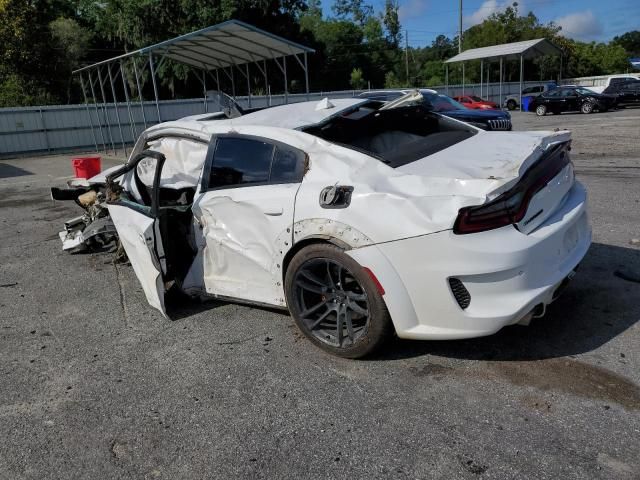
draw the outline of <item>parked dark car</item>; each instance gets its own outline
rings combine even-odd
[[[577,86],[561,86],[556,89],[546,92],[532,99],[529,105],[529,110],[534,111],[539,116],[543,116],[549,113],[559,114],[563,112],[578,111],[587,114],[591,113],[595,110],[603,112],[616,106],[616,97],[613,95],[599,94],[583,87]]]
[[[629,80],[621,83],[612,84],[604,90],[603,94],[615,95],[617,98],[617,103],[619,106],[634,105],[640,104],[640,80]]]
[[[446,95],[440,94],[434,90],[426,89],[419,89],[425,101],[425,106],[430,109],[448,117],[468,123],[480,129],[493,131],[508,130],[512,129],[511,117],[509,113],[501,110],[475,110],[469,109]],[[369,91],[361,93],[358,97],[382,101],[392,101],[411,91],[409,90],[383,90],[379,91]]]

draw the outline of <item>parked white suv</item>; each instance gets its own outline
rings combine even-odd
[[[522,90],[522,96],[536,96],[547,91],[552,88],[548,85],[540,85],[536,86],[528,87]],[[505,97],[503,104],[504,107],[508,108],[508,110],[514,110],[520,107],[520,95],[515,94]],[[555,85],[552,86],[555,88]]]
[[[640,75],[628,74],[620,74],[618,75],[614,75],[607,77],[602,85],[592,86],[583,85],[588,89],[598,93],[602,94],[606,88],[612,85],[620,84],[632,80],[636,80],[640,79]]]

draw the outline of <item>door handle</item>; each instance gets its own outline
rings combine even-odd
[[[263,213],[268,216],[279,216],[283,214],[283,208],[281,207],[272,207],[274,208],[269,208],[263,209]]]

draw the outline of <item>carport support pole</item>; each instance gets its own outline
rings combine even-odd
[[[235,84],[234,76],[234,73],[233,64],[230,68],[231,72],[232,91],[232,96],[235,102],[236,99]]]
[[[499,83],[499,101],[498,103],[501,110],[502,108],[502,89],[503,69],[503,57],[500,57],[500,62]]]
[[[283,57],[283,64],[284,82],[284,86],[285,104],[288,104],[288,85],[287,72],[286,57]]]
[[[206,78],[206,72],[204,69],[202,72],[202,79],[204,98],[204,113],[208,113],[207,95]]]
[[[125,141],[121,124],[119,113],[119,108],[116,97],[114,82],[111,70],[111,65],[109,62],[107,65],[108,75],[110,83],[114,105],[116,116],[117,123],[120,135],[121,135],[121,141],[125,157],[128,156],[127,150],[126,148]]]
[[[92,136],[94,141],[95,148],[98,153],[98,147],[92,119],[91,118],[90,110],[89,109],[87,96],[84,82],[82,72],[79,73],[81,86],[83,93],[84,100],[87,113],[91,129]]]
[[[248,107],[250,108],[252,107],[251,90],[251,86],[249,72],[249,64],[247,63],[245,64],[246,70],[246,75],[248,94]]]
[[[107,147],[106,138],[102,126],[102,122],[100,121],[100,117],[97,102],[97,98],[95,92],[93,80],[91,74],[91,70],[88,70],[88,77],[91,91],[94,102],[95,111],[96,113],[96,117],[100,131],[101,136],[104,149],[105,153],[109,152],[108,151]]]
[[[112,151],[115,153],[116,151],[112,133],[111,130],[111,124],[106,105],[106,96],[104,91],[104,87],[101,74],[100,68],[99,66],[97,70],[98,76],[98,80],[100,84],[100,88],[103,101],[103,110],[110,141],[112,147]]]
[[[145,130],[147,129],[147,123],[144,102],[140,82],[135,58],[132,58],[132,61],[138,94],[142,117]]]
[[[480,97],[483,98],[483,69],[484,71],[483,64],[483,60],[481,60],[480,79]]]
[[[519,99],[520,111],[523,111],[522,97],[523,83],[524,66],[523,61],[523,56],[521,53],[520,58],[520,79],[519,88],[520,92]]]
[[[156,80],[155,70],[153,60],[153,55],[149,52],[149,64],[152,81],[154,93],[156,107],[158,119],[158,123],[162,123],[159,105],[158,92]]]
[[[464,97],[465,93],[465,62],[462,62],[462,94]]]
[[[305,84],[306,90],[306,98],[308,102],[310,100],[309,91],[309,86],[308,67],[307,56],[307,52],[305,52],[304,55]]]
[[[445,64],[445,89],[447,96],[449,93],[449,71],[448,64],[449,63]]]
[[[265,96],[267,96],[267,106],[271,106],[271,98],[269,94],[268,76],[267,65],[266,60],[263,60],[264,77],[265,87]]]
[[[489,94],[490,84],[490,66],[491,64],[489,60],[487,67],[486,84],[486,88],[488,97],[487,97],[490,101],[491,99],[492,94]]]
[[[119,65],[120,70],[120,74],[122,81],[125,97],[129,119],[130,124],[130,128],[132,136],[132,142],[135,143],[137,136],[137,131],[135,127],[135,123],[132,112],[131,108],[130,97],[128,91],[127,79],[126,78],[122,60],[120,60]]]

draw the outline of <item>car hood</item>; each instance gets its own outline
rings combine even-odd
[[[405,173],[429,177],[456,179],[462,181],[486,180],[486,194],[493,189],[510,183],[524,173],[552,145],[570,140],[570,132],[489,132],[481,131],[475,135],[446,149],[414,162],[402,166],[397,169]]]
[[[482,121],[490,120],[495,119],[509,119],[510,115],[506,112],[498,111],[476,110],[466,109],[464,110],[453,110],[438,112],[436,112],[452,118],[459,119],[468,119]]]

